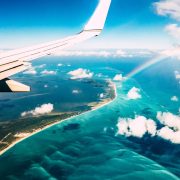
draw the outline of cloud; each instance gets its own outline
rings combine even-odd
[[[179,100],[177,96],[173,96],[172,98],[171,96],[171,101],[179,102],[177,101]]]
[[[53,55],[58,56],[66,56],[64,57],[69,56],[87,56],[85,57],[94,56],[104,57],[108,57],[112,54],[108,51],[60,51],[62,52],[58,52]]]
[[[178,130],[179,132],[180,128],[180,117],[169,112],[158,112],[157,114],[157,118],[161,123],[162,124],[171,128],[177,131]]]
[[[92,78],[93,77],[93,73],[86,69],[79,68],[79,69],[72,71],[69,72],[68,75],[71,75],[71,79],[79,79],[88,78]]]
[[[178,0],[162,0],[159,2],[154,3],[155,6],[158,14],[164,16],[169,16],[174,19],[178,21],[180,21],[180,1]]]
[[[42,65],[35,66],[35,68],[39,68],[40,69],[45,67],[47,65],[45,64],[40,64]]]
[[[157,132],[157,135],[162,138],[170,141],[173,143],[180,144],[180,131],[174,131],[167,126],[164,127]]]
[[[171,25],[167,25],[165,28],[166,31],[173,37],[180,40],[180,27],[176,24],[169,24]]]
[[[32,116],[36,116],[41,115],[48,114],[52,112],[54,108],[53,104],[49,103],[48,104],[44,104],[39,107],[37,107],[33,110],[27,111],[21,113],[21,117]]]
[[[45,64],[39,65],[34,67],[30,64],[28,64],[29,66],[28,70],[24,72],[23,73],[23,74],[27,74],[36,75],[37,73],[36,69],[40,69],[45,67],[47,65]]]
[[[157,129],[157,125],[156,122],[151,119],[147,119],[146,117],[142,116],[137,116],[133,119],[129,118],[119,118],[117,125],[118,129],[118,130],[117,134],[126,136],[127,137],[134,136],[132,137],[142,138],[145,134],[149,134],[153,137],[155,136],[169,141],[176,144],[180,144],[180,116],[175,115],[169,112],[158,112],[157,114],[157,118],[163,127],[159,129]]]
[[[87,50],[81,51],[62,51],[54,53],[54,56],[59,56],[66,57],[70,56],[85,57],[92,57],[92,56],[108,58],[109,57],[113,58],[124,57],[125,57],[144,56],[142,57],[147,56],[154,54],[152,53],[155,53],[149,50],[124,50],[120,49],[118,50],[104,50],[98,51],[100,50],[88,51]]]
[[[180,79],[180,72],[178,71],[174,71],[175,77],[176,79]]]
[[[31,67],[31,68],[24,72],[22,73],[25,74],[32,75],[36,75],[37,74],[37,70],[36,72],[35,68]]]
[[[123,78],[122,74],[119,74],[115,75],[116,76],[112,79],[115,81],[122,81],[123,79]]]
[[[177,58],[175,59],[180,59],[180,47],[173,47],[173,48],[166,50],[162,50],[164,51],[160,52],[163,56],[168,57]]]
[[[135,87],[133,87],[128,93],[127,95],[128,99],[138,99],[142,97],[139,93],[140,93],[140,89],[139,89]]]
[[[104,93],[101,93],[99,96],[101,99],[104,98]]]
[[[142,138],[146,133],[151,134],[149,135],[154,136],[156,133],[156,123],[154,121],[143,116],[138,116],[134,118],[136,119],[126,118],[120,118],[117,125],[118,129],[118,134],[123,135],[127,136],[125,137],[133,136],[138,138]]]
[[[81,92],[79,90],[75,89],[72,91],[72,94],[79,94]]]
[[[55,71],[51,71],[45,70],[41,72],[41,74],[48,75],[56,75],[58,73]]]
[[[64,65],[63,64],[60,63],[56,66],[60,67]]]
[[[121,50],[117,50],[116,53],[116,55],[122,56],[126,56],[127,54],[125,51]]]

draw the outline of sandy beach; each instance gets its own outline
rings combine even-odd
[[[113,102],[117,97],[117,91],[116,84],[114,82],[110,81],[109,82],[109,87],[110,85],[113,89],[114,93],[114,97],[113,99],[107,98],[109,99],[105,99],[98,103],[94,104],[94,106],[90,109],[92,110],[87,111],[77,115],[72,116],[68,118],[61,120],[58,122],[56,122],[44,127],[41,130],[40,128],[35,130],[34,132],[30,133],[20,133],[15,135],[18,139],[12,143],[6,148],[0,151],[0,156],[2,155],[17,144],[32,136],[49,128],[53,126],[63,122],[79,116],[89,112],[94,111],[103,107]]]

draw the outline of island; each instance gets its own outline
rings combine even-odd
[[[108,80],[105,82],[108,84],[106,88],[105,94],[96,102],[92,102],[85,105],[84,106],[86,107],[81,109],[83,110],[78,110],[70,112],[55,112],[45,115],[40,116],[24,117],[20,117],[19,119],[11,121],[0,122],[0,155],[1,155],[18,143],[35,134],[52,126],[70,118],[86,112],[89,111],[94,110],[108,104],[109,103],[114,100],[117,95],[116,90],[116,85],[112,81]],[[91,83],[95,86],[93,87],[98,87],[102,85],[91,80],[88,81],[83,82],[86,83]]]

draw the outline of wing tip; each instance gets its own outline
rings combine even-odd
[[[104,27],[105,22],[108,14],[111,2],[111,0],[99,0],[99,3],[97,7],[92,16],[86,25],[85,24],[84,31],[97,31],[98,35],[100,34]]]

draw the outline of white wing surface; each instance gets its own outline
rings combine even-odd
[[[94,13],[89,21],[83,30],[79,33],[73,36],[58,40],[33,46],[26,48],[18,49],[1,53],[0,54],[0,92],[25,92],[30,91],[30,87],[15,81],[8,79],[11,76],[17,73],[21,72],[25,70],[29,67],[29,61],[34,60],[41,57],[52,54],[58,50],[61,50],[91,38],[99,35],[103,29],[108,12],[110,6],[111,0],[98,0],[100,1]]]

